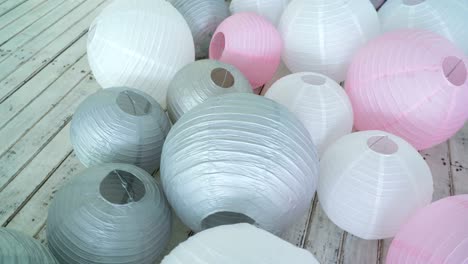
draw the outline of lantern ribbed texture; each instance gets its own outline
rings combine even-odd
[[[454,43],[468,55],[468,21],[467,17],[468,11],[468,1],[464,0],[452,0],[448,1],[432,0],[388,0],[378,12],[383,32],[401,29],[421,29],[431,31],[441,35]]]
[[[274,233],[279,233],[305,214],[314,195],[318,173],[318,160],[315,148],[307,131],[297,118],[284,107],[269,99],[254,94],[237,93],[211,98],[188,112],[173,126],[164,145],[161,163],[161,178],[168,200],[181,220],[195,232],[218,225],[245,222],[252,223]]]
[[[59,262],[63,264],[128,264],[132,263],[145,264],[153,264],[168,242],[171,230],[171,213],[163,194],[156,182],[148,173],[137,167],[127,164],[108,163],[85,170],[59,191],[49,208],[47,223],[47,238],[49,247]]]
[[[185,18],[191,30],[194,39],[196,58],[204,58],[208,57],[209,45],[213,34],[220,23],[230,15],[229,9],[227,3],[221,0],[168,0]]]
[[[53,264],[57,263],[55,259],[50,252],[37,241],[31,237],[17,231],[5,228],[0,228],[0,263],[9,264]]]
[[[177,73],[169,86],[167,98],[168,110],[168,114],[173,124],[185,113],[197,105],[209,98],[229,93],[252,93],[252,88],[247,80],[238,69],[231,65],[212,60],[200,60],[186,66]]]
[[[458,195],[456,196],[448,197],[435,202],[419,211],[402,227],[393,240],[388,253],[386,261],[387,264],[401,264],[405,263],[418,264],[438,264],[443,263],[447,264],[468,263],[468,195]]]
[[[264,17],[269,20],[275,27],[278,23],[282,13],[288,4],[290,0],[273,0],[275,1],[269,0],[232,0],[229,8],[232,14],[243,12],[253,12]]]
[[[114,0],[102,11],[92,24],[89,31],[87,49],[88,60],[93,73],[98,83],[104,88],[123,86],[142,90],[151,95],[165,108],[166,93],[169,83],[178,70],[187,64],[194,61],[195,55],[193,40],[190,29],[182,15],[169,3],[165,1],[145,0]]]
[[[346,82],[346,90],[349,96],[353,107],[355,120],[355,128],[359,130],[370,130],[374,129],[383,130],[402,137],[418,149],[427,149],[446,140],[453,135],[463,126],[468,114],[468,92],[467,69],[468,61],[462,52],[446,39],[431,32],[414,30],[405,30],[387,33],[373,40],[356,55],[350,68]]]
[[[327,147],[329,145],[344,135],[351,133],[353,125],[353,111],[348,96],[342,87],[337,83],[331,79],[321,74],[313,73],[303,72],[294,74],[288,75],[275,82],[265,95],[265,97],[269,98],[287,107],[302,122],[309,132],[318,150],[319,157]]]
[[[151,173],[159,168],[160,159],[163,143],[170,129],[170,122],[166,114],[155,100],[147,94],[138,90],[126,88],[112,88],[98,91],[87,98],[80,104],[74,115],[71,123],[70,138],[75,152],[80,161],[87,167],[95,164],[115,162],[134,164],[146,170]]]
[[[266,19],[254,13],[238,13],[229,17],[221,23],[214,34],[210,44],[209,54],[210,58],[234,65],[245,75],[253,88],[257,88],[261,86],[271,79],[275,73],[280,62],[282,47],[282,40],[276,28]]]
[[[430,169],[418,152],[408,143],[396,136],[382,131],[365,131],[349,134],[339,139],[327,149],[321,159],[320,164],[321,168],[318,189],[318,196],[323,209],[331,220],[338,226],[350,233],[364,239],[381,239],[394,236],[400,228],[414,212],[431,202],[433,190],[433,183]]]
[[[370,39],[378,35],[380,27],[376,10],[368,0],[353,0],[349,1],[337,0],[294,0],[288,5],[281,18],[278,28],[284,41],[283,60],[288,68],[293,72],[317,72],[325,75],[341,83],[345,78],[347,69],[355,52]]]
[[[265,231],[248,224],[236,224],[234,225],[225,225],[209,229],[196,234],[172,250],[170,254],[163,259],[162,264],[211,264],[228,263],[227,260],[231,263],[254,264],[282,264],[286,263],[303,264],[320,264],[311,253],[304,249],[298,248],[287,242]]]

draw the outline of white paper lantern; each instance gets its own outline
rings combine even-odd
[[[388,0],[378,12],[382,27],[382,32],[391,31],[399,29],[407,29],[407,28],[428,30],[441,35],[454,43],[468,55],[468,21],[467,17],[468,11],[468,0],[452,0],[448,1],[434,0]]]
[[[268,19],[272,24],[277,25],[282,13],[288,4],[290,0],[232,0],[229,8],[232,14],[243,12],[254,12]]]
[[[313,73],[304,72],[288,75],[275,82],[265,95],[265,97],[269,98],[287,107],[302,122],[309,132],[318,150],[319,157],[328,146],[339,138],[347,134],[351,133],[353,125],[353,111],[348,96],[342,87],[337,83],[331,79],[321,74]]]
[[[321,158],[320,167],[321,165],[318,194],[322,207],[328,216],[335,224],[352,234],[365,239],[381,239],[394,236],[402,225],[406,222],[413,213],[431,202],[433,190],[433,183],[430,169],[419,153],[408,143],[402,139],[386,132],[373,130],[354,133],[344,136],[329,147]]]
[[[314,195],[318,173],[318,160],[315,148],[307,131],[297,118],[284,107],[273,101],[257,95],[242,93],[237,93],[210,98],[181,117],[170,132],[164,145],[161,163],[161,178],[165,192],[170,203],[182,221],[194,231],[198,231],[218,225],[245,222],[252,223],[271,232],[279,233],[305,214]]]
[[[188,63],[194,61],[195,55],[193,38],[190,29],[182,15],[169,3],[165,1],[145,0],[114,0],[103,10],[91,25],[88,35],[87,53],[90,66],[98,83],[104,88],[123,86],[142,90],[151,95],[165,108],[165,104],[167,88],[175,73]]]
[[[222,0],[168,0],[185,18],[191,30],[195,44],[196,58],[204,58],[208,57],[208,49],[213,34],[219,24],[230,15],[228,6],[226,2]]]
[[[368,0],[314,0],[294,0],[288,6],[282,15],[278,28],[284,41],[283,60],[288,68],[293,72],[317,72],[325,75],[339,82],[343,81],[352,58],[356,51],[370,39],[378,35],[380,28],[376,10]]]
[[[236,224],[234,225],[225,225],[209,229],[196,234],[172,250],[170,254],[163,259],[162,264],[213,264],[226,263],[259,264],[283,264],[287,263],[296,264],[320,264],[309,251],[296,247],[289,243],[265,231],[248,224]]]
[[[115,162],[133,164],[142,168],[151,173],[159,168],[161,152],[164,141],[170,129],[170,123],[168,117],[156,101],[147,94],[138,90],[126,88],[112,88],[98,91],[87,98],[80,104],[74,115],[71,123],[70,138],[75,152],[80,161],[87,167],[97,164]]]
[[[5,264],[53,264],[57,263],[55,259],[51,253],[37,241],[31,237],[17,231],[5,228],[0,228],[0,263]]]
[[[238,69],[231,65],[223,63],[219,61],[211,60],[200,60],[186,66],[176,74],[169,87],[167,99],[168,109],[168,114],[173,124],[185,113],[194,107],[208,99],[208,98],[230,93],[252,93],[252,88],[247,80]]]
[[[108,163],[85,170],[59,191],[49,208],[47,223],[47,238],[49,247],[59,262],[63,264],[134,264],[153,264],[168,242],[171,230],[171,213],[163,194],[156,182],[148,173],[137,167],[127,164]]]

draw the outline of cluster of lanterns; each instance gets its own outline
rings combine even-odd
[[[364,239],[381,239],[395,236],[387,258],[389,263],[460,263],[468,257],[468,197],[464,194],[432,203],[433,183],[430,169],[417,150],[429,148],[448,139],[463,126],[468,117],[468,60],[465,53],[468,48],[467,21],[468,2],[461,0],[445,3],[439,0],[388,0],[377,14],[370,0],[232,0],[230,8],[223,0],[114,0],[96,19],[90,27],[88,46],[89,62],[97,81],[104,89],[88,97],[77,110],[72,121],[71,138],[77,156],[88,168],[59,192],[49,210],[47,225],[49,247],[59,263],[153,263],[167,244],[171,230],[171,207],[180,219],[197,234],[167,256],[162,263],[219,263],[230,257],[240,263],[261,263],[264,258],[276,263],[318,263],[310,253],[294,247],[271,234],[280,234],[306,213],[316,190],[321,205],[331,221],[348,232]],[[149,175],[160,167],[161,186]],[[267,83],[262,96],[253,94]],[[38,259],[48,255],[37,249]],[[268,245],[267,251],[257,245]],[[383,1],[373,1],[377,7]]]

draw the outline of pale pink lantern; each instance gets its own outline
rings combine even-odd
[[[468,263],[468,195],[459,195],[442,199],[427,206],[416,213],[400,230],[395,237],[389,249],[386,262],[388,264],[404,264],[408,263],[415,264],[463,264]]]
[[[210,44],[209,53],[210,59],[215,59],[236,66],[246,77],[254,89],[260,87],[271,79],[279,66],[282,47],[282,41],[280,35],[274,26],[267,20],[261,16],[250,12],[248,13],[238,13],[227,18],[220,24],[214,34]]]
[[[383,130],[401,137],[411,143],[416,149],[426,149],[446,140],[457,132],[463,125],[468,116],[468,85],[467,76],[468,61],[463,52],[450,42],[441,36],[426,31],[414,30],[402,30],[385,34],[371,41],[357,53],[352,62],[347,75],[346,90],[349,96],[354,110],[355,122],[355,128],[359,130]]]

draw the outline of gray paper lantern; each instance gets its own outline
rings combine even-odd
[[[247,222],[274,233],[279,233],[306,213],[316,188],[318,173],[318,160],[315,147],[308,132],[298,119],[284,107],[269,99],[251,94],[238,93],[211,98],[188,112],[174,125],[164,145],[161,163],[161,178],[168,200],[182,221],[194,231],[198,231],[220,225]]]
[[[167,103],[168,107],[168,115],[174,124],[183,114],[204,101],[209,98],[229,93],[252,93],[252,88],[247,80],[238,69],[231,65],[213,60],[200,60],[186,66],[176,74],[168,89]]]
[[[20,232],[5,228],[0,228],[0,263],[9,264],[53,264],[57,263],[55,259],[51,253],[37,241],[30,237]]]
[[[149,95],[141,91],[128,88],[112,88],[99,91],[85,99],[76,110],[71,123],[71,141],[77,156],[82,163],[88,167],[96,164],[113,162],[133,164],[146,170],[150,173],[159,168],[160,158],[163,143],[170,129],[169,119],[158,103]]]
[[[132,165],[126,164],[109,163],[87,169],[75,178],[59,192],[53,201],[49,209],[47,223],[47,237],[49,247],[59,262],[65,264],[128,264],[132,263],[145,264],[153,264],[166,245],[170,237],[171,225],[171,213],[163,194],[156,182],[146,171]]]
[[[168,0],[182,15],[188,23],[194,40],[196,57],[199,58],[204,58],[208,57],[208,49],[213,33],[221,22],[230,15],[228,4],[223,0]]]

